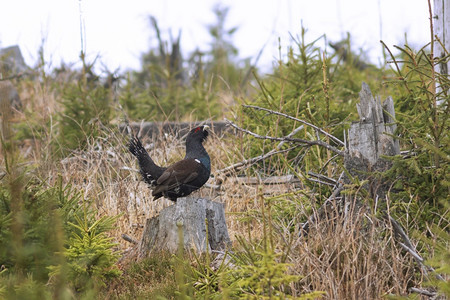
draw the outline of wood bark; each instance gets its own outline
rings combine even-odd
[[[362,180],[367,179],[368,172],[380,171],[380,172],[388,170],[392,164],[389,160],[383,158],[382,156],[393,156],[399,154],[400,150],[398,141],[394,136],[396,128],[395,122],[395,113],[393,99],[389,96],[382,105],[379,97],[373,97],[369,87],[366,83],[362,83],[362,89],[359,94],[361,102],[357,104],[357,108],[360,120],[351,124],[348,134],[348,139],[347,150],[345,156],[345,167],[351,176],[355,176]],[[384,198],[388,187],[388,183],[373,179],[369,181],[370,183],[370,190],[374,197],[376,196]]]
[[[438,38],[438,42],[435,43],[435,51],[434,56],[439,58],[446,57],[446,52],[450,51],[450,1],[446,0],[434,0],[433,26],[434,30],[434,35]],[[443,75],[448,75],[448,63],[441,62],[438,69],[438,72]],[[441,46],[444,45],[445,49]]]
[[[208,125],[213,133],[217,135],[221,135],[230,130],[226,122],[220,121],[210,121],[206,122],[192,122],[194,123],[186,122],[133,122],[128,124],[124,123],[119,125],[119,130],[123,132],[127,132],[127,125],[131,128],[132,132],[140,134],[138,136],[153,138],[163,136],[163,134],[172,134],[180,137],[186,134],[193,128],[197,126],[204,125]]]
[[[194,250],[198,252],[203,252],[213,250],[223,250],[230,245],[230,240],[225,220],[224,205],[221,203],[215,202],[202,198],[187,197],[185,198],[179,198],[175,204],[162,210],[158,216],[147,219],[142,237],[138,245],[138,253],[137,255],[139,259],[146,257],[154,251],[163,251],[176,252],[180,243],[179,230],[183,232],[183,245],[186,250]]]

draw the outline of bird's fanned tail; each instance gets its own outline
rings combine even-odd
[[[143,146],[140,140],[137,136],[133,136],[130,141],[128,147],[129,151],[137,158],[140,167],[140,171],[144,181],[152,186],[155,185],[156,181],[161,175],[164,172],[165,168],[161,168],[160,166],[156,165],[147,152]]]

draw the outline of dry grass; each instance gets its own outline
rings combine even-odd
[[[390,294],[406,294],[415,272],[412,259],[400,251],[394,244],[393,237],[388,228],[381,222],[372,223],[374,219],[360,213],[356,219],[347,224],[343,218],[339,218],[330,222],[325,221],[313,228],[307,240],[299,240],[293,247],[291,258],[296,273],[305,276],[302,282],[302,288],[325,291],[330,299],[377,299]]]

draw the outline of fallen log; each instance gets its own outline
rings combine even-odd
[[[178,136],[182,136],[188,133],[191,128],[202,125],[208,125],[213,133],[217,135],[221,135],[231,129],[228,127],[226,122],[220,121],[208,121],[204,122],[139,122],[124,123],[119,125],[119,131],[127,133],[127,126],[130,127],[132,132],[137,133],[139,132],[139,136],[152,138],[161,136],[164,134],[172,134]]]

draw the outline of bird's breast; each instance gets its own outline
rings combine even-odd
[[[211,169],[211,167],[210,158],[208,157],[204,157],[200,158],[194,159],[200,163],[209,170]]]

